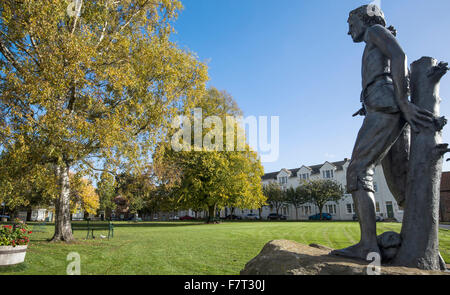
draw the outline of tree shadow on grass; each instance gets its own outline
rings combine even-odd
[[[155,228],[164,227],[176,227],[191,226],[204,225],[207,223],[200,221],[196,222],[182,222],[184,223],[178,222],[164,222],[150,223],[152,222],[144,223],[114,223],[113,221],[114,228],[131,227],[135,228],[142,227],[151,227]]]

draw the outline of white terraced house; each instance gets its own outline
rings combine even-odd
[[[346,174],[347,168],[350,163],[349,158],[342,161],[336,162],[326,162],[322,164],[310,166],[303,165],[299,168],[293,169],[281,169],[280,171],[265,174],[262,178],[263,185],[273,182],[278,182],[285,189],[300,186],[301,180],[316,179],[331,179],[341,184],[344,189],[346,186]],[[374,182],[376,205],[376,214],[384,219],[394,219],[401,222],[403,218],[403,209],[399,207],[393,196],[388,189],[381,166],[376,166],[374,177]],[[323,209],[323,213],[327,213],[331,214],[333,220],[353,220],[355,209],[351,194],[345,194],[343,199],[337,203],[335,202],[328,202]],[[313,204],[304,204],[298,210],[298,220],[308,220],[309,216],[314,215],[319,213],[318,207]],[[278,213],[286,216],[288,220],[297,220],[296,209],[291,205],[285,204]],[[259,216],[259,210],[241,209],[236,208],[233,213],[235,215],[245,219],[248,214],[254,214]],[[261,214],[262,219],[266,219],[270,213],[276,213],[275,209],[268,206],[263,206]],[[189,216],[194,217],[195,213],[191,210],[177,212],[177,216]],[[231,213],[230,207],[220,211],[220,216],[224,217]],[[197,217],[203,217],[207,216],[206,212],[198,212]],[[165,217],[161,219],[168,219],[170,214]]]
[[[326,162],[322,164],[310,166],[303,165],[299,168],[293,169],[282,169],[278,172],[268,173],[262,177],[262,181],[263,185],[272,182],[277,182],[285,189],[299,186],[302,179],[332,179],[339,183],[345,188],[346,186],[346,170],[351,160],[345,158],[344,161],[334,162]],[[393,196],[389,190],[383,174],[382,168],[379,164],[375,169],[374,181],[376,205],[376,214],[384,218],[394,218],[398,221],[401,221],[403,217],[403,209],[399,207]],[[334,220],[352,220],[355,213],[353,201],[350,194],[345,194],[343,199],[337,203],[335,202],[330,202],[325,205],[323,212],[331,214]],[[301,220],[307,220],[309,216],[320,213],[316,205],[312,204],[305,204],[298,209],[298,218]],[[296,215],[295,208],[291,205],[285,205],[278,213],[287,216],[287,220],[296,220]],[[254,213],[258,214],[258,210],[242,210],[236,209],[235,214],[244,218],[249,213]],[[265,219],[271,213],[276,212],[267,205],[262,211],[262,218]]]

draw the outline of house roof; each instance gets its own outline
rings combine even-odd
[[[335,166],[337,171],[343,170],[343,166],[348,160],[349,159],[344,159],[346,160],[335,162],[326,162],[323,164],[321,164],[310,166],[303,165],[302,167],[305,167],[311,169],[311,175],[320,174],[320,169],[325,163],[329,163]],[[277,175],[281,172],[279,170],[278,172],[274,172],[268,173],[262,176],[262,180],[267,180],[276,179]],[[297,172],[302,168],[300,167],[301,168],[290,169],[286,169],[291,172],[291,176],[289,177],[297,177]],[[450,181],[449,179],[449,183],[450,185]]]
[[[450,191],[450,172],[443,172],[442,174],[441,181],[441,185],[440,190],[441,192],[446,191]]]

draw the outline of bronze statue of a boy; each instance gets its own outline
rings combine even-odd
[[[368,254],[372,252],[381,253],[377,244],[375,203],[373,183],[374,168],[381,163],[389,188],[401,207],[405,199],[405,191],[406,175],[409,147],[409,125],[414,132],[418,132],[417,124],[428,127],[433,121],[433,114],[417,107],[408,100],[409,87],[407,57],[395,37],[395,31],[391,28],[386,28],[386,22],[383,13],[380,8],[374,5],[365,5],[352,11],[348,19],[349,27],[349,34],[356,43],[365,42],[366,46],[364,51],[362,63],[362,87],[361,100],[363,104],[363,110],[357,113],[366,116],[357,138],[350,163],[347,172],[347,191],[351,193],[359,220],[361,232],[361,239],[358,244],[344,249],[332,251],[332,254],[355,258],[366,259]]]

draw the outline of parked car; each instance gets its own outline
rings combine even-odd
[[[178,219],[180,220],[193,220],[196,218],[187,215],[185,216],[183,216]]]
[[[168,218],[170,219],[169,220],[173,221],[176,220],[180,220],[180,217],[178,216],[172,216]]]
[[[228,215],[223,219],[230,220],[239,220],[243,219],[239,216],[232,214],[233,215]]]
[[[250,213],[246,215],[245,218],[245,219],[254,220],[258,220],[260,219],[259,215],[252,213]]]
[[[275,213],[270,213],[267,218],[269,220],[287,220],[287,217],[283,215]]]
[[[330,214],[326,213],[322,213],[322,220],[332,220],[332,216]],[[321,220],[320,216],[320,212],[319,214],[314,214],[316,215],[309,216],[309,220]]]
[[[384,218],[380,216],[377,215],[376,218],[376,222],[380,222],[384,221]],[[353,216],[353,221],[358,221],[358,217],[355,213]]]
[[[132,215],[128,217],[128,221],[142,221],[142,218],[136,216],[136,215]]]

